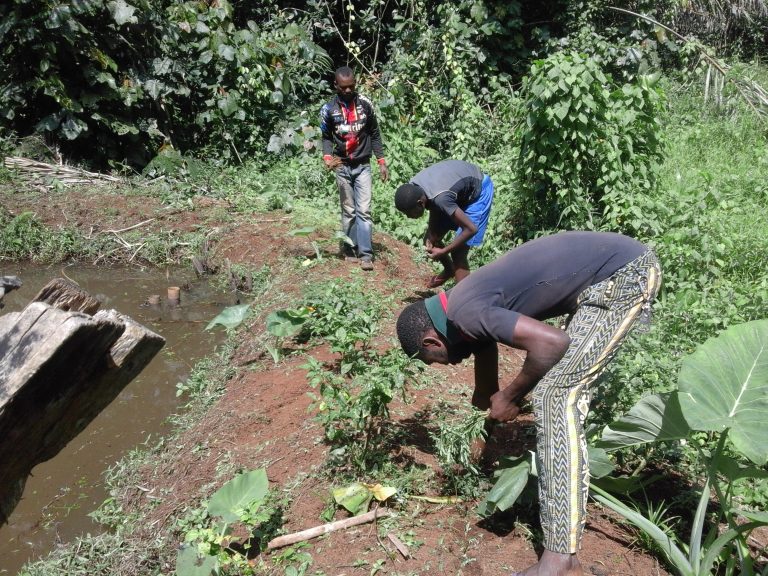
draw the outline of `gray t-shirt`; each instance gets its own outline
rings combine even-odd
[[[499,342],[512,346],[515,323],[521,314],[542,320],[574,312],[578,296],[584,289],[607,278],[619,269],[647,251],[647,247],[634,239],[615,233],[587,232],[563,232],[528,242],[510,251],[504,256],[472,273],[447,293],[448,299],[447,317],[450,324],[470,340]]]
[[[426,168],[416,174],[410,181],[423,189],[432,206],[451,217],[457,208],[464,210],[480,195],[482,184],[483,174],[479,167],[468,162],[450,159],[441,161]]]

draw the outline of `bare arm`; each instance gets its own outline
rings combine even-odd
[[[430,258],[436,259],[449,253],[465,243],[477,233],[477,226],[469,218],[463,210],[457,208],[451,217],[455,224],[462,228],[462,233],[456,236],[448,246],[436,249],[430,252]]]
[[[475,386],[472,401],[472,405],[481,410],[486,410],[490,408],[491,404],[490,400],[491,396],[499,391],[498,378],[498,347],[496,342],[491,342],[474,352],[474,374]]]
[[[491,401],[490,418],[501,421],[507,421],[515,418],[519,409],[516,403],[530,391],[549,370],[564,356],[570,344],[570,337],[563,331],[547,324],[526,316],[521,316],[516,323],[513,335],[514,346],[527,351],[526,358],[520,372],[507,387],[492,396]]]

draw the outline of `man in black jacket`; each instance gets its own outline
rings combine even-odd
[[[351,67],[339,67],[335,74],[336,97],[322,107],[320,123],[322,137],[323,159],[327,168],[335,171],[340,195],[342,231],[355,243],[351,249],[345,246],[345,258],[350,261],[360,260],[363,270],[373,270],[372,228],[371,209],[372,182],[370,160],[372,153],[376,155],[382,181],[386,181],[389,175],[379,128],[372,102],[366,97],[357,93],[355,77]]]
[[[544,551],[538,563],[521,572],[522,576],[580,576],[584,574],[576,556],[584,528],[589,481],[588,455],[584,427],[590,404],[590,386],[601,375],[632,328],[647,315],[660,285],[661,271],[655,255],[646,245],[620,234],[592,232],[565,232],[529,241],[473,273],[449,291],[412,303],[401,312],[396,327],[404,351],[428,364],[454,364],[474,355],[474,392],[471,403],[480,409],[489,409],[489,420],[501,422],[513,420],[518,414],[520,400],[531,390],[537,436],[536,455]],[[498,343],[527,351],[523,366],[507,387],[500,389],[498,381]],[[542,321],[567,314],[565,330]]]

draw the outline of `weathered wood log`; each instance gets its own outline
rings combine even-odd
[[[0,316],[0,464],[0,524],[5,523],[19,499],[25,480],[34,466],[51,458],[90,423],[146,365],[163,346],[165,339],[114,310],[99,312],[94,316],[71,310],[62,310],[44,302],[32,302],[23,311]],[[80,288],[67,288],[62,281],[44,291],[64,306],[81,306],[92,309],[92,302],[82,296]]]
[[[65,311],[77,311],[92,315],[100,308],[100,302],[78,286],[70,281],[60,278],[52,280],[41,289],[32,301],[44,302]]]

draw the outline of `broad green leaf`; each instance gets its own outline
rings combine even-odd
[[[267,475],[265,469],[259,469],[237,475],[218,490],[210,499],[208,505],[208,511],[211,516],[219,516],[226,522],[230,523],[239,520],[238,511],[250,505],[255,502],[264,500],[269,491]]]
[[[768,420],[768,320],[760,320],[734,326],[698,347],[696,351],[684,359],[679,378],[679,393],[681,408],[690,427],[694,430],[728,432],[729,440],[738,451],[758,465],[764,465],[768,460],[768,435],[765,430],[765,424]]]
[[[77,138],[81,132],[86,131],[88,128],[86,124],[81,120],[72,116],[68,116],[65,121],[61,125],[61,130],[64,136],[69,140],[73,140]]]
[[[677,393],[667,393],[645,396],[622,417],[605,428],[600,439],[594,445],[609,451],[630,446],[651,442],[684,438],[688,436],[690,430],[681,411]]]
[[[185,544],[178,552],[176,562],[176,568],[175,572],[177,576],[212,576],[216,571],[218,567],[218,559],[214,556],[201,556],[194,545]]]
[[[213,319],[208,324],[205,329],[209,330],[217,325],[221,325],[228,329],[233,329],[239,326],[244,320],[247,315],[250,305],[251,304],[244,304],[228,307],[226,308]]]
[[[728,478],[729,482],[733,482],[745,478],[768,478],[768,472],[759,467],[751,466],[744,466],[734,459],[720,453],[717,460],[717,470],[722,474]]]
[[[590,446],[588,447],[589,457],[589,466],[590,476],[593,478],[601,478],[607,476],[613,472],[615,468],[615,464],[610,459],[606,451],[600,448]]]
[[[478,512],[482,515],[489,515],[497,511],[504,511],[512,507],[526,486],[530,477],[532,453],[525,456],[517,460],[516,464],[501,471],[495,484],[486,497],[485,501],[478,506]]]
[[[278,310],[269,314],[266,320],[267,331],[278,338],[289,338],[299,333],[307,320],[307,315],[300,315],[291,310]]]
[[[354,483],[347,486],[333,490],[333,496],[336,503],[342,506],[354,515],[366,512],[369,504],[373,497],[373,493],[362,483]]]

